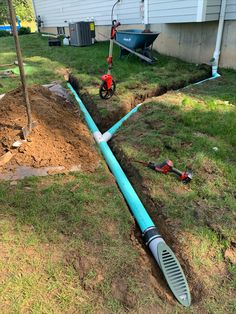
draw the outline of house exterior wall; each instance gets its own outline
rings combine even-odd
[[[166,0],[149,0],[149,21],[151,24],[160,23],[170,23],[189,22],[193,22],[197,20],[198,0],[184,0],[180,1]]]
[[[45,27],[57,27],[66,26],[71,22],[75,22],[92,18],[95,20],[96,25],[110,25],[111,21],[111,9],[116,0],[106,0],[102,1],[96,0],[50,0],[34,0],[34,7],[37,15],[40,15],[43,21]],[[221,6],[221,0],[183,0],[179,1],[175,0],[149,0],[149,21],[151,24],[164,23],[181,23],[198,22],[218,20]],[[114,18],[119,19],[122,24],[142,24],[143,20],[143,14],[140,9],[142,1],[140,0],[122,0],[121,3],[116,6],[114,13]],[[226,20],[236,20],[236,0],[227,0],[226,15]]]
[[[210,64],[210,59],[212,58],[214,50],[218,25],[218,21],[210,21],[212,22],[198,23],[189,23],[185,24],[181,23],[177,24],[151,24],[151,30],[161,32],[158,38],[154,43],[154,49],[164,54],[180,58],[186,61],[196,63],[206,63]],[[226,21],[224,29],[220,61],[220,66],[232,68],[236,69],[236,20],[232,21]],[[110,30],[110,26],[96,26],[96,39],[99,41],[103,41],[109,39]],[[57,33],[57,28],[46,28],[43,30],[52,33]],[[143,25],[133,23],[132,28],[143,29]],[[123,25],[120,29],[130,28],[130,25]],[[66,34],[69,34],[68,27],[66,27]]]
[[[111,25],[111,11],[112,7],[115,2],[114,0],[98,1],[100,0],[86,0],[88,1],[80,0],[50,0],[52,1],[44,0],[34,0],[35,9],[37,15],[40,15],[44,23],[44,27],[59,27],[66,26],[70,23],[85,20],[92,17],[97,25]],[[114,18],[119,18],[123,24],[133,24],[142,22],[140,14],[140,0],[123,0],[122,4],[118,4],[114,12]]]
[[[151,25],[151,30],[161,32],[154,45],[155,49],[162,53],[181,58],[187,61],[199,63],[203,62],[209,63],[214,51],[220,10],[221,0],[149,0],[149,21]],[[116,0],[97,1],[99,0],[67,0],[53,0],[49,1],[45,0],[34,0],[36,10],[36,14],[39,14],[44,22],[44,26],[43,31],[57,33],[56,27],[64,26],[68,35],[68,23],[78,21],[93,17],[96,25],[96,34],[97,40],[104,40],[108,39],[110,31],[111,18],[110,15],[112,6]],[[236,68],[236,0],[227,0],[226,19],[224,30],[220,66]],[[140,11],[140,0],[122,0],[121,4],[118,5],[114,13],[114,18],[118,18],[122,24],[121,28],[139,28],[143,29],[143,15]],[[196,21],[203,21],[207,20],[207,22],[197,23]]]
[[[189,62],[200,63],[206,63],[210,64],[210,59],[212,58],[215,47],[218,25],[218,21],[213,21],[202,23],[174,24],[158,24],[152,25],[152,31],[161,31],[161,33],[154,45],[154,49],[162,53],[183,59]],[[225,21],[221,51],[220,66],[224,67],[228,67],[236,69],[236,20],[232,21]]]
[[[221,0],[207,0],[206,17],[206,21],[217,20],[219,17],[221,5]],[[225,20],[236,20],[236,0],[227,0],[227,2]]]
[[[236,0],[227,0],[226,15],[226,20],[236,20]]]
[[[111,9],[116,0],[105,0],[101,1],[97,0],[50,0],[34,0],[34,5],[37,15],[40,15],[43,21],[45,27],[57,27],[66,26],[71,22],[75,22],[92,18],[95,20],[96,25],[110,25],[111,21]],[[198,22],[214,20],[218,20],[221,0],[149,0],[149,21],[151,24],[162,23],[177,23]],[[116,6],[114,13],[114,18],[118,18],[123,24],[136,24],[143,22],[143,13],[141,9],[142,0],[122,0],[121,3]],[[228,2],[226,15],[228,19],[236,19],[236,0],[227,0]]]
[[[221,5],[221,0],[207,0],[206,13],[206,21],[208,21],[217,20],[219,17]]]

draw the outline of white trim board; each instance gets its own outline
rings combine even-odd
[[[198,0],[197,15],[197,22],[202,22],[206,20],[206,14],[207,4],[207,0]]]

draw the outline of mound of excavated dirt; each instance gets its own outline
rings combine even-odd
[[[34,86],[29,89],[29,95],[32,108],[33,121],[36,121],[36,126],[29,137],[29,140],[18,148],[14,149],[11,145],[16,141],[22,139],[22,127],[27,125],[27,117],[21,87],[8,93],[0,100],[0,160],[9,151],[14,155],[12,159],[6,163],[2,168],[18,166],[28,166],[36,168],[62,166],[68,169],[75,168],[85,170],[94,170],[97,166],[99,159],[97,152],[93,146],[93,140],[74,105],[65,101],[64,99],[51,93],[48,89],[40,86]]]

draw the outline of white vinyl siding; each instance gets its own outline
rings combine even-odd
[[[210,21],[217,20],[219,19],[219,15],[221,6],[221,0],[207,0],[206,18],[206,21]]]
[[[206,21],[218,20],[219,18],[220,11],[221,7],[221,0],[207,0],[207,6],[206,17]],[[226,13],[225,20],[236,20],[236,0],[227,0]]]
[[[227,0],[226,14],[226,18],[224,19],[229,20],[236,20],[236,0]]]
[[[176,0],[149,0],[149,21],[151,24],[162,23],[170,23],[191,22],[195,22],[197,17],[198,0],[180,0],[182,1]]]
[[[43,27],[60,27],[68,25],[71,22],[83,21],[89,18],[94,18],[95,24],[98,25],[111,25],[111,9],[116,0],[104,0],[106,1],[90,0],[34,0],[37,15],[40,15],[44,23]],[[149,0],[149,24],[166,23],[178,23],[197,22],[218,20],[221,6],[221,0]],[[143,22],[140,14],[140,0],[122,0],[121,3],[116,6],[114,13],[114,18],[118,18],[122,24],[140,24]],[[227,0],[226,16],[226,20],[232,19],[236,19],[236,0]]]
[[[80,0],[68,0],[70,1],[62,0],[53,0],[49,1],[45,0],[34,0],[35,5],[36,9],[37,15],[40,15],[44,23],[44,27],[64,26],[71,22],[83,21],[89,18],[94,18],[96,25],[111,25],[111,10],[115,0],[100,1],[96,0],[86,0],[88,1]],[[137,0],[123,0],[122,4],[118,4],[114,12],[114,17],[120,19],[123,24],[136,24],[141,23],[140,10],[140,2]]]

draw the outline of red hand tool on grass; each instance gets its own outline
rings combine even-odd
[[[154,162],[147,162],[141,161],[133,160],[131,161],[137,162],[143,164],[148,167],[156,171],[157,172],[165,174],[165,175],[169,173],[173,173],[179,177],[177,178],[185,184],[189,183],[192,179],[192,171],[181,171],[175,168],[174,169],[173,163],[171,160],[167,160],[162,163],[159,164]]]

